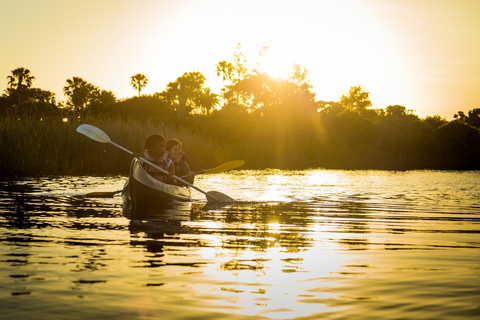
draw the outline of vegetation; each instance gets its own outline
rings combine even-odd
[[[0,123],[1,136],[0,147],[4,152],[0,153],[0,177],[5,178],[16,178],[25,176],[54,175],[87,175],[128,174],[131,158],[128,154],[110,145],[96,142],[76,132],[76,128],[83,123],[88,123],[100,128],[108,134],[111,139],[131,151],[141,152],[145,138],[153,132],[159,132],[168,137],[175,137],[185,142],[184,149],[187,153],[187,161],[189,155],[201,155],[190,161],[196,169],[210,168],[234,158],[233,149],[226,146],[219,146],[214,140],[203,133],[161,122],[114,119],[109,119],[98,117],[92,118],[88,117],[80,122],[76,120],[65,122],[55,118],[39,121],[33,118],[20,121],[12,118],[1,118]]]
[[[205,86],[205,77],[199,72],[187,72],[167,85],[165,90],[149,96],[140,94],[148,81],[145,75],[139,74],[131,77],[131,83],[140,95],[128,99],[118,100],[111,91],[102,90],[77,76],[67,80],[63,91],[68,101],[56,103],[55,94],[32,86],[34,78],[28,69],[16,68],[7,77],[7,87],[0,98],[0,148],[0,178],[42,175],[124,174],[128,172],[130,159],[127,154],[108,145],[102,145],[76,133],[75,128],[82,123],[94,124],[103,130],[116,142],[130,150],[140,152],[145,138],[153,132],[180,139],[189,157],[188,161],[195,170],[211,167],[232,159],[244,159],[247,163],[245,168],[308,168],[315,167],[357,169],[480,169],[480,109],[474,109],[465,114],[459,111],[450,122],[437,115],[421,118],[408,112],[405,106],[391,105],[384,109],[374,109],[367,92],[360,86],[354,86],[337,101],[318,100],[307,79],[308,71],[296,65],[287,79],[277,79],[249,67],[239,45],[231,61],[221,61],[216,65],[217,75],[223,79],[224,85],[219,96]]]
[[[144,74],[141,74],[139,73],[131,77],[131,81],[130,83],[136,91],[137,90],[138,90],[138,94],[140,98],[141,92],[141,90],[148,84],[148,80]]]

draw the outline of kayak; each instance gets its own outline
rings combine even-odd
[[[149,175],[143,167],[140,161],[136,158],[134,158],[131,164],[129,177],[122,191],[122,197],[124,208],[161,206],[166,204],[191,202],[191,192],[190,188],[176,185],[167,184],[157,180]]]

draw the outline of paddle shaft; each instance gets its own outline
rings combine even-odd
[[[203,174],[205,173],[205,170],[199,172],[195,172],[192,174],[193,176]],[[185,178],[191,175],[189,174],[183,176],[180,178]]]
[[[213,197],[206,192],[197,187],[190,183],[175,175],[171,175],[168,171],[154,164],[146,159],[142,157],[139,157],[142,162],[144,162],[153,167],[170,176],[175,179],[180,181],[186,185],[200,192],[216,201],[220,201],[214,197]],[[107,142],[122,150],[132,155],[133,155],[133,152],[125,148],[110,140]]]
[[[203,170],[199,172],[196,172],[192,175],[196,175],[208,173],[219,173],[240,167],[246,162],[243,160],[232,160],[234,161],[229,161],[218,166],[214,168],[206,169]],[[185,175],[180,178],[185,178],[189,176],[190,175]]]

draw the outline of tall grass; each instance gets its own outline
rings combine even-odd
[[[235,158],[234,149],[228,146],[221,146],[210,138],[200,131],[160,122],[141,122],[133,120],[85,119],[81,122],[75,121],[63,122],[57,119],[52,119],[41,121],[31,119],[17,120],[10,118],[2,118],[0,122],[0,151],[0,178],[10,178],[58,175],[89,175],[128,174],[131,155],[109,144],[103,144],[90,139],[76,132],[76,128],[82,123],[86,123],[96,126],[108,134],[112,141],[132,151],[142,153],[144,141],[148,136],[154,133],[162,134],[167,138],[176,138],[180,140],[187,155],[187,160],[192,170],[199,170],[213,167],[221,163]]]
[[[161,134],[167,138],[176,138],[182,141],[189,165],[195,171],[214,167],[226,161],[237,159],[246,161],[245,168],[253,169],[274,168],[286,169],[325,168],[356,169],[391,169],[396,170],[419,169],[480,169],[480,131],[466,124],[454,121],[436,128],[416,119],[380,116],[372,120],[355,113],[344,115],[340,114],[320,119],[316,117],[296,119],[291,117],[268,118],[248,115],[241,116],[200,118],[172,119],[167,122],[99,117],[85,119],[81,122],[75,121],[63,122],[52,118],[41,121],[30,119],[16,120],[0,116],[0,178],[8,178],[53,175],[89,175],[128,174],[131,156],[111,145],[94,141],[76,132],[76,128],[83,123],[94,125],[108,134],[112,141],[132,151],[142,153],[145,139],[153,133]]]

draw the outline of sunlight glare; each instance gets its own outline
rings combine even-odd
[[[269,184],[269,186],[262,196],[261,195],[259,199],[266,201],[284,201],[288,199],[288,194],[285,193],[285,186],[288,180],[284,177],[278,174],[273,174],[266,177]]]
[[[281,49],[277,49],[272,52],[270,48],[265,54],[260,64],[260,73],[264,72],[271,76],[271,77],[286,80],[289,76],[293,69],[295,63],[293,59],[289,53]]]
[[[286,1],[278,1],[273,14],[262,16],[261,22],[257,21],[248,29],[248,40],[242,40],[242,46],[249,61],[259,60],[259,73],[265,72],[275,78],[288,79],[295,63],[308,71],[307,79],[313,87],[314,91],[327,101],[331,100],[336,101],[353,86],[359,85],[373,93],[370,97],[375,107],[384,107],[400,89],[391,85],[392,74],[396,80],[406,86],[411,86],[405,79],[409,70],[404,67],[404,59],[397,44],[393,42],[387,31],[378,27],[377,20],[361,3],[329,1],[305,1],[292,6]],[[262,58],[257,58],[262,47],[269,47]],[[267,10],[260,1],[259,9]],[[322,14],[322,19],[318,19],[318,14]],[[394,57],[393,62],[386,57]]]
[[[280,233],[281,231],[281,225],[277,222],[270,222],[272,223],[268,223],[268,231],[272,233]]]

